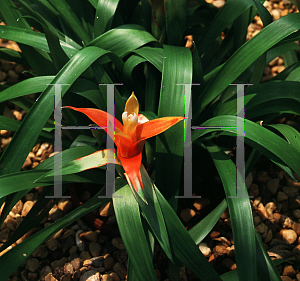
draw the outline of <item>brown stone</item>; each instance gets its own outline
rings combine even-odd
[[[277,200],[278,202],[282,202],[288,200],[288,196],[283,192],[279,191],[277,194]]]
[[[39,267],[39,261],[37,259],[33,258],[29,258],[26,262],[26,269],[31,272],[36,272]]]
[[[127,275],[127,271],[126,267],[122,264],[118,262],[113,266],[113,269],[118,275],[121,279],[125,279],[125,278]]]
[[[96,242],[92,242],[94,241],[90,242],[89,246],[89,250],[92,256],[92,257],[96,257],[100,255],[101,249],[101,245]]]
[[[50,238],[45,244],[47,248],[51,251],[54,251],[60,247],[60,244],[58,240],[53,238]]]
[[[183,209],[180,213],[180,217],[184,223],[186,223],[190,221],[196,214],[196,213],[193,209],[187,208],[185,209]]]
[[[213,250],[213,252],[216,259],[219,256],[225,255],[227,253],[227,249],[226,249],[227,247],[223,245],[216,245]]]
[[[9,237],[10,231],[8,228],[6,228],[0,231],[0,240],[1,242],[5,242],[7,241]]]
[[[45,276],[45,281],[59,281],[51,274],[53,273],[48,273],[50,274],[47,274],[46,278]]]
[[[43,267],[40,272],[39,275],[41,281],[44,281],[46,276],[50,273],[52,274],[52,268],[48,265],[47,265]]]
[[[294,278],[296,274],[296,273],[292,265],[286,265],[283,270],[283,271],[282,275],[284,276],[288,276],[292,278]]]
[[[226,258],[222,260],[222,265],[226,268],[230,270],[230,271],[238,269],[237,268],[236,263],[234,263],[232,259],[228,258]]]
[[[33,201],[26,201],[23,206],[21,214],[22,217],[24,217],[28,214],[32,207],[33,207],[34,203]]]
[[[269,217],[267,212],[265,208],[261,202],[258,206],[257,212],[261,219],[264,220],[268,219]]]
[[[113,277],[113,281],[120,281],[120,279],[118,275],[116,274],[118,273],[113,272],[109,274],[111,275],[109,276]]]
[[[275,195],[277,192],[279,185],[279,178],[275,178],[277,179],[272,179],[267,182],[267,186],[269,190],[270,190],[273,195]]]
[[[66,213],[70,212],[73,208],[73,204],[71,200],[66,198],[61,198],[60,200],[59,198],[58,204],[58,208],[65,213]]]
[[[268,231],[268,227],[263,223],[261,223],[256,227],[256,231],[261,234],[262,234]]]
[[[64,257],[59,260],[54,261],[51,263],[51,267],[54,269],[58,267],[63,267],[64,265],[68,260],[66,257]]]
[[[200,198],[196,199],[193,205],[195,209],[199,210],[198,211],[202,209],[210,204],[210,200],[207,198]]]
[[[273,220],[274,218],[274,213],[273,215],[274,209],[275,211],[277,207],[276,204],[274,202],[270,202],[266,204],[265,208],[268,218],[268,219]]]
[[[114,210],[112,201],[109,202],[103,205],[99,208],[99,212],[100,216],[106,217],[114,215]]]
[[[104,257],[104,266],[106,271],[108,271],[112,269],[115,263],[114,259],[113,258],[110,254],[106,254]]]
[[[280,235],[282,236],[283,241],[289,244],[293,244],[296,240],[297,238],[297,234],[294,230],[290,229],[283,229],[280,231]]]
[[[97,242],[98,238],[98,234],[99,236],[98,232],[94,231],[87,231],[89,232],[84,232],[79,235],[79,236],[81,239],[85,239],[92,242]]]
[[[268,178],[268,173],[265,171],[262,171],[258,172],[257,176],[257,180],[262,183],[263,183],[267,182]]]
[[[108,274],[104,274],[103,276],[102,274],[102,278],[101,281],[114,281],[113,277]]]
[[[113,246],[119,250],[124,250],[125,248],[125,246],[121,238],[122,237],[117,237],[113,238],[111,242]]]
[[[226,219],[230,217],[230,216],[229,212],[228,207],[221,216],[221,219]]]

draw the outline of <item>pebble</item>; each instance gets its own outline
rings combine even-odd
[[[234,261],[230,258],[226,257],[226,258],[222,260],[222,265],[226,268],[230,270],[230,271],[238,269],[237,268],[236,263],[234,263]]]
[[[282,10],[280,9],[274,9],[271,11],[271,15],[273,16],[274,21],[280,18],[281,16],[281,14]]]
[[[102,280],[100,278],[100,273],[96,270],[90,270],[86,272],[81,276],[80,281],[98,281]]]
[[[288,198],[288,197],[284,192],[280,191],[277,193],[277,201],[280,202],[286,201]]]
[[[268,178],[268,173],[265,171],[262,171],[258,172],[257,176],[257,180],[262,183],[263,183],[267,182]]]
[[[280,232],[283,241],[289,244],[293,244],[296,240],[297,238],[297,234],[294,230],[290,229],[282,229]]]
[[[296,274],[296,273],[292,265],[286,265],[283,270],[283,271],[282,275],[284,276],[288,276],[292,278],[294,278]]]
[[[214,2],[213,0],[213,5],[217,7],[217,8],[221,8],[225,3],[225,0],[215,0]]]
[[[104,261],[103,265],[104,265],[106,271],[108,271],[112,269],[115,263],[114,259],[110,254],[106,254],[104,257]]]
[[[80,234],[84,231],[82,230],[78,230],[75,235],[75,241],[78,248],[80,252],[83,252],[85,250],[85,246],[84,241],[80,238]]]
[[[229,218],[230,216],[228,208],[227,208],[221,216],[221,219],[225,219],[224,220]]]
[[[211,253],[211,249],[208,247],[206,243],[200,243],[199,245],[199,249],[205,257],[210,257]]]
[[[268,219],[268,214],[265,208],[262,203],[259,203],[257,210],[257,212],[261,219],[264,220]]]
[[[293,214],[295,218],[299,219],[300,217],[300,209],[295,209],[297,210],[293,210]]]
[[[279,178],[275,178],[277,179],[272,179],[267,182],[267,186],[269,190],[270,190],[273,195],[275,195],[277,192],[279,185]]]
[[[267,243],[271,241],[273,237],[273,234],[271,229],[269,229],[265,238],[264,237],[264,242]]]
[[[49,220],[53,222],[63,217],[64,215],[63,211],[61,210],[57,207],[53,207],[49,212]]]
[[[297,187],[289,186],[285,186],[282,188],[284,193],[289,197],[297,197],[299,195],[298,192],[299,189]]]
[[[83,239],[87,239],[89,241],[93,242],[97,242],[99,234],[98,232],[94,231],[87,231],[89,232],[84,232],[80,234],[79,235],[80,238]]]
[[[274,216],[273,212],[275,211],[277,207],[275,203],[274,202],[270,202],[266,204],[265,208],[268,218],[268,219],[273,220]]]
[[[180,213],[180,217],[184,223],[186,223],[190,221],[196,214],[196,213],[193,209],[187,208],[185,209],[183,209]]]
[[[37,259],[33,258],[28,258],[30,259],[27,259],[26,265],[26,269],[30,271],[31,272],[36,272],[39,267],[39,261]]]
[[[259,194],[259,190],[258,185],[254,184],[252,184],[249,191],[249,196],[253,196],[254,198],[258,196]]]
[[[45,245],[41,245],[33,251],[31,255],[33,256],[31,257],[37,257],[42,258],[42,259],[47,257],[49,252],[48,251],[47,247]]]
[[[54,251],[58,249],[59,247],[60,249],[60,244],[58,240],[54,238],[49,238],[51,239],[47,240],[45,244],[47,248],[51,251]]]
[[[103,205],[99,208],[99,215],[104,217],[108,217],[114,215],[114,210],[112,201],[109,202]]]
[[[210,200],[207,198],[198,198],[200,199],[196,199],[193,205],[195,209],[197,209],[199,211],[210,204]]]
[[[261,220],[260,216],[255,216],[254,219],[254,225],[257,226],[261,221]]]
[[[96,257],[100,255],[101,249],[101,245],[99,243],[95,242],[92,241],[89,245],[89,250],[92,256],[92,257]]]
[[[268,227],[263,223],[261,223],[256,227],[256,231],[261,234],[262,234],[268,231]]]
[[[227,254],[227,249],[225,248],[228,248],[223,245],[216,245],[213,249],[214,257],[217,258],[218,256],[222,256],[226,254]]]
[[[120,278],[121,279],[125,279],[125,278],[127,275],[127,271],[124,265],[118,262],[113,266],[113,270],[117,273]]]
[[[69,262],[71,263],[74,270],[75,271],[79,270],[82,266],[82,260],[78,257],[76,258],[75,258]]]
[[[25,217],[29,212],[35,203],[36,202],[30,201],[26,201],[23,206],[21,214],[22,217]]]
[[[1,242],[5,242],[7,241],[9,237],[10,231],[8,228],[6,228],[0,231],[0,240]]]
[[[82,260],[86,260],[91,259],[91,256],[89,252],[87,251],[83,251],[80,253],[80,257]]]
[[[64,265],[68,260],[66,257],[63,257],[59,260],[53,261],[51,264],[52,269],[54,269],[58,267],[63,267]]]
[[[113,238],[111,242],[114,247],[120,250],[125,250],[125,246],[121,238],[122,237],[116,237],[114,238]]]
[[[117,262],[123,263],[127,260],[128,256],[127,252],[125,251],[127,250],[118,250],[120,251],[115,251],[113,254],[114,260],[119,261]]]
[[[109,274],[111,275],[110,276],[114,277],[113,278],[113,281],[120,281],[120,279],[118,275],[116,274],[118,273],[113,272]]]
[[[74,271],[73,267],[71,263],[66,263],[64,266],[64,273],[65,275],[70,274],[71,276],[74,272]]]
[[[103,276],[102,274],[102,279],[100,280],[105,281],[114,281],[114,280],[112,276],[108,274],[104,274]]]
[[[43,267],[40,272],[39,275],[41,281],[44,281],[46,276],[50,273],[52,273],[52,268],[48,265],[47,265]]]
[[[57,203],[59,209],[65,213],[69,213],[73,208],[73,202],[69,199],[65,198],[61,198],[60,200],[59,198],[58,205]]]

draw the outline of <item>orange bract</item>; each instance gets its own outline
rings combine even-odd
[[[184,117],[165,117],[156,119],[149,121],[143,114],[138,114],[139,110],[139,106],[138,101],[133,92],[132,94],[125,104],[125,110],[122,115],[123,124],[108,113],[101,110],[90,108],[77,108],[69,106],[66,107],[83,113],[91,119],[96,124],[104,129],[114,141],[117,147],[117,158],[121,163],[132,185],[136,191],[143,186],[140,171],[144,141],[149,138],[159,134],[163,132],[180,121],[184,119]],[[114,124],[114,132],[109,131],[107,128],[107,120],[113,120]]]

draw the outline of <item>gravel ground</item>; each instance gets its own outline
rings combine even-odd
[[[123,242],[119,236],[112,203],[109,203],[92,212],[89,216],[79,220],[58,232],[45,243],[37,248],[30,256],[7,281],[33,280],[50,281],[67,281],[71,280],[88,281],[95,281],[99,280],[113,281],[126,280],[127,270],[127,255]],[[246,184],[250,196],[255,197],[251,202],[255,227],[272,259],[281,258],[300,261],[300,198],[299,193],[300,183],[295,182],[283,171],[269,161],[262,160],[247,177]],[[235,269],[234,244],[228,210],[226,210],[212,231],[198,247],[220,274]],[[44,187],[34,189],[18,202],[7,217],[0,230],[0,246],[6,241],[36,202]],[[71,211],[79,202],[85,202],[93,194],[87,185],[84,192],[78,194],[77,200],[61,199],[51,210],[48,216],[42,223],[16,242],[18,244],[35,232],[47,226]],[[182,205],[179,209],[178,214],[188,229],[198,222],[200,217],[212,207],[213,202],[212,198],[204,197]],[[16,83],[28,77],[23,66],[0,60],[0,84]],[[42,161],[53,155],[53,144],[42,142],[36,145],[29,154],[21,170],[31,170]],[[290,1],[280,1],[272,0],[264,4],[275,20],[288,13],[296,11],[295,7],[290,7]],[[157,279],[167,281],[165,271],[167,262],[161,252],[159,245],[155,245],[154,264]],[[270,80],[285,68],[282,57],[278,57],[265,67],[263,82]],[[277,267],[283,280],[300,280],[300,268],[286,263]],[[21,121],[27,112],[9,102],[3,115]],[[262,28],[262,23],[258,15],[249,27],[247,38],[255,36]],[[0,154],[12,138],[12,132],[1,130],[0,135],[1,147]],[[199,280],[191,271],[182,266],[180,276],[181,281]],[[300,116],[291,116],[277,121],[281,123],[300,124]],[[0,39],[0,46],[15,49],[19,49],[15,43]],[[206,0],[220,8],[226,2],[221,0]],[[214,180],[216,185],[221,183],[217,177]],[[10,249],[5,249],[1,255]],[[300,182],[300,177],[295,176]]]

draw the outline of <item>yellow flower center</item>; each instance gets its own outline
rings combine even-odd
[[[130,136],[134,139],[135,137],[135,133],[138,122],[138,117],[135,112],[129,113],[129,115],[127,111],[124,111],[122,115],[122,119],[124,127],[124,133]]]

